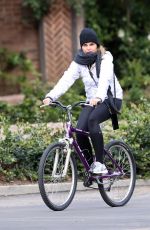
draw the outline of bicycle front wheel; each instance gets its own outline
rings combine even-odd
[[[106,145],[106,151],[110,151],[109,152],[112,157],[112,161],[107,154],[106,154],[104,158],[104,162],[110,174],[115,176],[101,180],[102,184],[99,184],[99,190],[103,199],[109,206],[116,207],[122,206],[126,204],[130,199],[133,193],[135,185],[136,177],[136,168],[134,158],[132,154],[131,150],[128,145],[121,141],[112,141]],[[118,165],[121,169],[122,171],[122,175],[119,175],[119,170],[117,166]],[[114,162],[114,160],[118,164],[116,165]]]
[[[44,152],[41,158],[39,166],[38,176],[38,180],[40,192],[44,202],[51,209],[55,211],[59,211],[63,210],[68,207],[72,200],[75,194],[77,183],[77,170],[76,163],[74,158],[71,154],[68,161],[68,164],[66,161],[68,148],[65,143],[61,143],[60,142],[53,144],[48,146],[48,147]]]

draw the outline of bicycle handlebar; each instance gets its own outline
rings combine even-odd
[[[68,107],[62,104],[62,103],[58,101],[55,101],[49,104],[43,104],[39,107],[42,108],[48,106],[58,106],[64,109],[66,109]]]
[[[80,102],[75,102],[72,106],[72,108],[80,105],[81,106],[90,106],[90,104],[85,101],[78,101]]]
[[[71,105],[66,106],[59,101],[53,101],[53,102],[47,105],[44,104],[39,107],[41,108],[47,106],[57,106],[64,110],[66,110],[71,109],[80,105],[81,106],[90,106],[90,104],[88,103],[85,102],[87,101],[82,101],[76,102]]]

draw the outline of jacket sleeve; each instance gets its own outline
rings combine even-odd
[[[65,93],[73,84],[75,81],[76,80],[80,77],[80,74],[79,65],[73,61],[70,65],[68,69],[66,70],[61,78],[52,90],[47,94],[46,95],[45,97],[49,97],[53,99],[54,100],[55,100]]]
[[[99,79],[97,92],[96,97],[98,97],[102,99],[103,102],[107,96],[107,94],[108,88],[111,83],[113,79],[113,58],[112,56],[108,51],[103,57],[101,64],[100,70],[100,74]]]

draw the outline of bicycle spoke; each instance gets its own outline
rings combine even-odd
[[[111,143],[110,144],[108,148],[109,152],[116,163],[117,163],[118,167],[111,161],[108,155],[106,155],[104,160],[110,174],[112,174],[116,172],[119,172],[119,168],[121,168],[123,174],[113,177],[113,179],[106,178],[102,180],[103,184],[104,185],[99,185],[99,188],[102,196],[105,201],[111,206],[119,206],[123,205],[128,202],[129,198],[130,199],[134,189],[135,183],[135,166],[133,158],[131,153],[125,145],[120,142],[115,141]],[[108,185],[105,184],[106,180],[110,184]]]
[[[68,206],[72,200],[76,189],[77,180],[76,175],[76,168],[75,163],[72,157],[70,157],[67,167],[66,166],[66,150],[62,144],[58,143],[53,146],[53,145],[49,147],[43,156],[40,163],[39,172],[39,186],[42,197],[47,206],[54,210],[62,210]],[[66,168],[66,172],[64,175],[64,168]]]

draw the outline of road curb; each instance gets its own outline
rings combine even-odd
[[[38,194],[39,192],[38,184],[30,184],[26,185],[12,185],[0,186],[0,196],[6,196],[21,195],[34,194]],[[137,187],[140,186],[150,186],[150,180],[146,180],[140,179],[136,181],[136,185]],[[83,186],[83,182],[78,182],[77,189],[79,191],[86,190],[88,190],[91,189]]]

